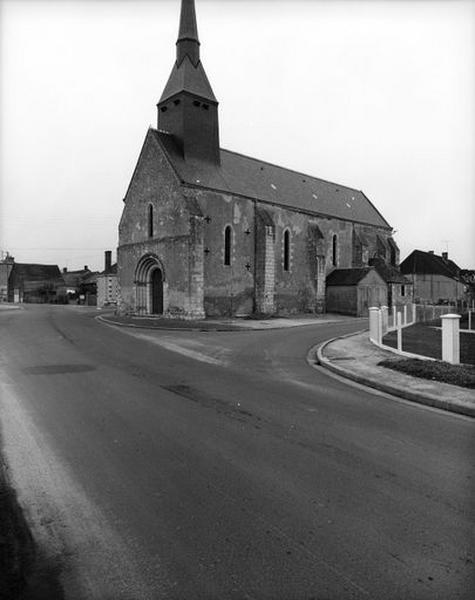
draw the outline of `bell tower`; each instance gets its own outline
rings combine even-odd
[[[176,43],[176,61],[158,104],[158,129],[172,135],[185,160],[193,159],[220,164],[219,139],[218,104],[200,60],[200,43],[198,37],[194,0],[182,0],[178,39]]]

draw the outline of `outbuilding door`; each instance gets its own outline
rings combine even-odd
[[[151,278],[151,310],[152,314],[163,314],[163,279],[162,272],[158,267],[152,271]]]

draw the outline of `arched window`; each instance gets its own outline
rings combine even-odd
[[[335,234],[332,239],[332,264],[333,266],[337,266],[337,249],[338,251],[337,244],[337,235]]]
[[[289,230],[285,230],[284,234],[283,257],[283,267],[284,271],[289,271],[290,267],[290,234]]]
[[[152,204],[149,204],[148,209],[148,237],[152,238],[154,234],[153,217],[153,208]]]
[[[224,265],[229,266],[231,265],[231,257],[232,235],[232,229],[229,225],[225,227],[224,234]]]

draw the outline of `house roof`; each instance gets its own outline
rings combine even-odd
[[[91,273],[88,269],[80,269],[82,270],[70,271],[63,271],[62,276],[64,281],[67,286],[73,287],[77,286],[85,280]]]
[[[363,267],[359,268],[335,269],[326,277],[326,286],[347,286],[356,285],[370,272],[375,269],[372,267]]]
[[[432,253],[419,250],[415,250],[401,262],[400,267],[401,272],[405,274],[425,274],[442,275],[454,279],[459,280],[460,269],[456,263],[449,259],[445,259],[441,256],[436,255]]]
[[[34,264],[22,263],[14,263],[10,276],[17,280],[30,281],[56,280],[61,278],[61,273],[57,265]]]
[[[91,272],[88,274],[83,278],[81,283],[84,284],[92,284],[96,282],[97,278],[100,273],[98,272]]]
[[[117,273],[117,263],[113,263],[110,268],[103,271],[97,274],[98,277],[101,276],[116,275]]]
[[[189,159],[185,161],[177,148],[171,135],[151,128],[149,132],[153,135],[165,152],[171,164],[181,181],[186,184],[236,195],[240,195],[267,203],[281,206],[296,210],[378,226],[387,229],[392,228],[362,191],[314,177],[224,149],[220,150],[221,164],[217,165],[207,162]]]

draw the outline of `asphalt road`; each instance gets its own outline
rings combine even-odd
[[[474,497],[475,423],[470,419],[403,402],[344,383],[310,367],[304,360],[310,345],[361,326],[360,322],[327,323],[290,329],[225,333],[165,332],[111,328],[96,321],[90,309],[30,305],[25,310],[0,313],[0,364],[2,441],[15,485],[44,555],[57,567],[67,600],[218,599],[321,600],[359,598],[419,600],[474,598]]]

